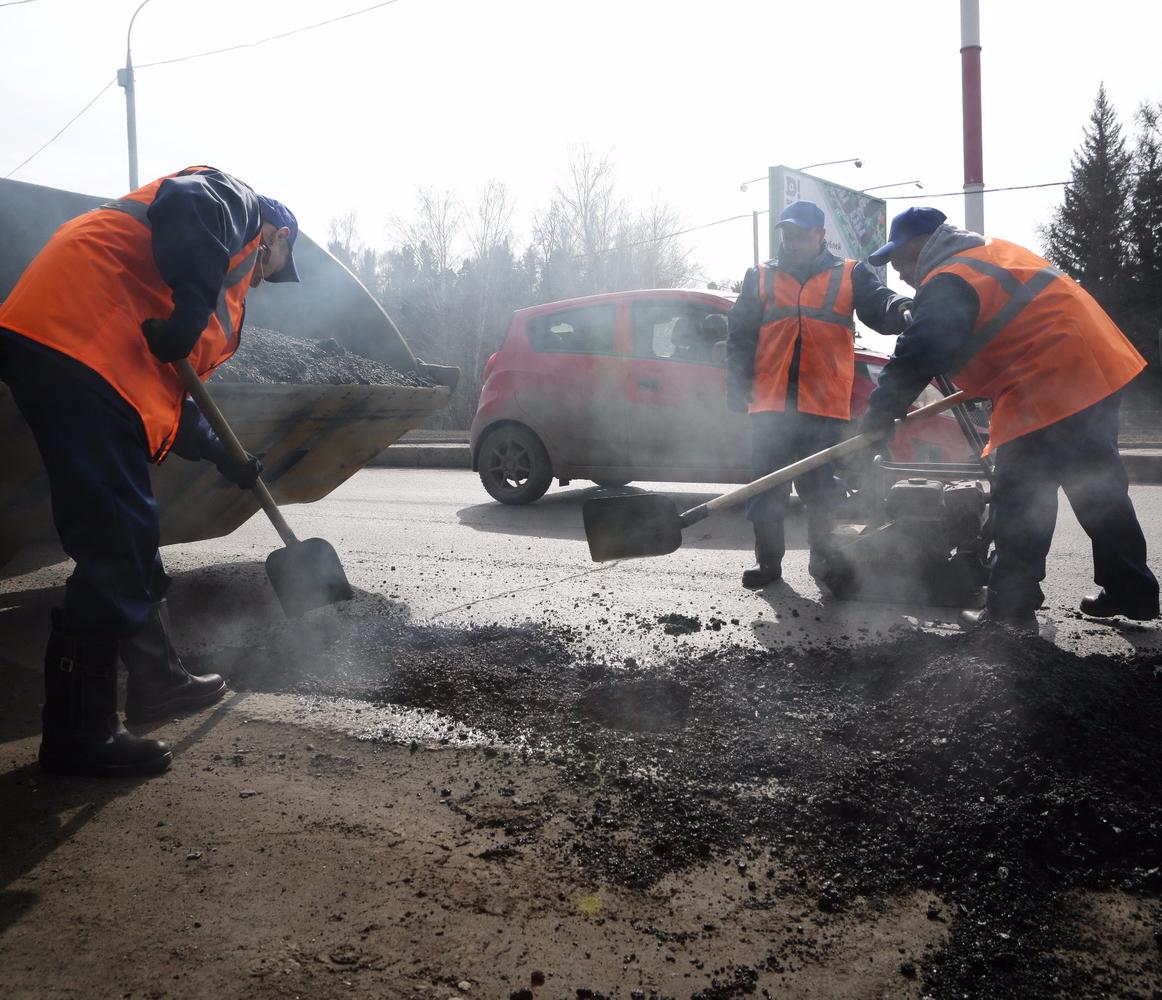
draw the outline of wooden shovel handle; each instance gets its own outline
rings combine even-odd
[[[236,461],[245,462],[248,458],[247,453],[233,432],[221,411],[187,359],[182,359],[173,363],[185,388],[193,399],[224,446]],[[263,480],[259,476],[252,489],[260,504],[285,544],[289,546],[297,542],[296,536],[285,520]]]
[[[705,506],[710,511],[740,504],[759,494],[830,462],[860,450],[879,441],[878,437],[861,434],[845,440],[836,445],[769,474],[739,488],[708,501]],[[963,390],[912,411],[900,422],[911,424],[927,417],[950,409],[966,401],[967,397]]]

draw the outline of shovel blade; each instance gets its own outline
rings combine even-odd
[[[310,610],[350,599],[353,593],[337,554],[328,542],[320,538],[309,538],[271,552],[266,561],[267,574],[287,617],[296,617]]]
[[[599,562],[617,559],[667,555],[681,546],[681,524],[679,511],[670,497],[648,494],[627,496],[594,498],[585,501],[582,509],[584,525],[592,559]]]

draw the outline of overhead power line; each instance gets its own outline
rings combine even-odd
[[[699,230],[745,219],[752,219],[755,213],[747,213],[717,220],[660,236],[619,245],[608,249],[572,255],[572,259],[577,259],[614,253],[644,245],[660,242]],[[986,193],[1044,188],[1071,185],[1073,181],[1059,181],[1034,184],[986,188],[980,193]],[[966,192],[962,191],[886,197],[882,200],[920,200],[958,196],[963,196]],[[757,215],[768,214],[769,209],[758,210]]]
[[[907,195],[887,196],[882,200],[923,200],[927,199],[960,196],[970,193],[987,193],[1044,188],[1070,185],[1073,181],[1060,181],[1035,184],[986,188],[982,189],[978,192],[968,192],[963,190],[939,193],[928,193],[920,195]]]
[[[274,35],[217,49],[200,52],[177,57],[139,64],[136,68],[141,69],[177,63],[243,49],[256,47],[274,41],[279,40],[316,29],[398,3],[400,0],[384,0],[373,5]]]
[[[710,222],[667,234],[620,245],[602,250],[594,251],[571,255],[571,259],[580,259],[586,257],[599,256],[654,243],[660,242],[703,229],[734,221],[752,218],[752,213],[747,213]],[[758,214],[764,214],[766,210],[764,210]]]
[[[376,4],[277,34],[227,47],[137,65],[138,69],[181,62],[237,50],[254,47],[316,29],[398,3],[400,0],[383,0]],[[52,137],[4,177],[10,178],[51,145],[107,91],[116,80],[115,76],[75,115],[56,133]],[[33,2],[35,0],[6,0],[0,4],[0,8],[4,7]]]
[[[48,140],[18,165],[5,175],[6,179],[11,177],[51,145],[99,99],[116,81],[116,76],[109,80],[93,98]]]

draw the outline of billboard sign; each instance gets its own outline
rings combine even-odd
[[[771,256],[777,255],[780,231],[775,228],[780,214],[787,205],[798,200],[807,200],[816,203],[824,213],[827,249],[838,256],[866,262],[867,257],[886,242],[887,222],[887,208],[886,201],[785,166],[769,167],[770,228],[769,232]],[[882,280],[884,269],[878,269]]]

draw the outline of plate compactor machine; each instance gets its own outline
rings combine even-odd
[[[951,410],[976,458],[965,463],[897,462],[880,453],[863,473],[859,492],[849,492],[848,507],[859,515],[841,521],[831,535],[826,568],[819,580],[839,599],[968,608],[981,606],[988,575],[992,541],[991,496],[992,464],[981,455],[985,442],[965,404]],[[954,388],[945,380],[937,380],[943,394],[950,395]]]

